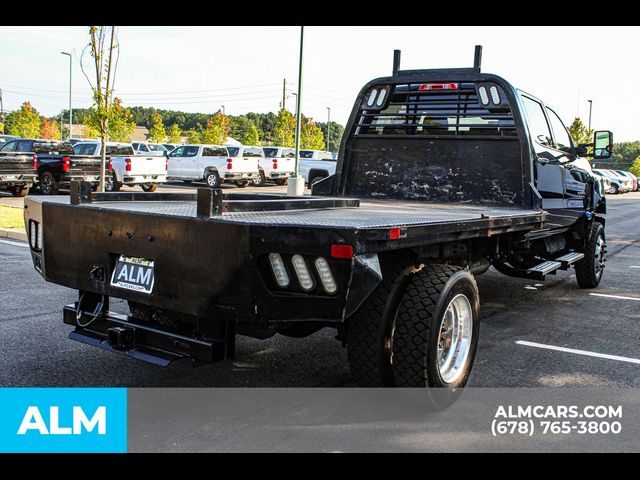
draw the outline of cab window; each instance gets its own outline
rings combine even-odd
[[[555,146],[558,150],[568,151],[572,149],[572,141],[570,136],[566,128],[559,117],[554,111],[547,107],[547,112],[548,116],[554,136],[554,140]]]
[[[16,140],[12,142],[9,142],[2,146],[2,147],[0,150],[0,151],[7,152],[14,152],[16,148],[17,144]]]
[[[553,147],[553,141],[550,129],[546,119],[542,105],[537,101],[525,96],[522,97],[528,121],[531,137],[535,139],[541,145],[549,147]]]

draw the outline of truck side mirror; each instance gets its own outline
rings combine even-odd
[[[594,159],[606,159],[611,157],[613,148],[613,136],[612,132],[608,131],[596,131],[594,134]]]

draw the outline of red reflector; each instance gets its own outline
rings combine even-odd
[[[401,229],[397,227],[389,230],[389,239],[392,240],[396,240],[400,238],[401,234]]]
[[[420,84],[418,91],[433,91],[454,90],[458,90],[460,86],[456,83],[431,83],[427,84]]]
[[[353,247],[350,245],[339,245],[333,244],[331,247],[331,256],[334,258],[353,258]]]

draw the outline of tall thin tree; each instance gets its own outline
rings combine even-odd
[[[115,26],[89,26],[90,41],[83,50],[80,60],[80,64],[82,71],[90,85],[93,93],[94,104],[93,108],[98,129],[103,145],[107,145],[109,121],[113,104],[112,100],[119,53],[119,45]],[[92,58],[95,71],[95,83],[91,81],[90,77],[85,70],[83,62],[84,57],[88,51]],[[102,148],[101,165],[101,173],[99,191],[104,191],[106,164],[106,148]],[[109,38],[108,48],[104,46]]]

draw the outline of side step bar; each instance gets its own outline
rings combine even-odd
[[[545,280],[547,275],[555,275],[558,270],[568,270],[570,266],[584,258],[584,254],[577,252],[571,252],[554,259],[545,261],[535,266],[528,269],[520,269],[499,261],[495,261],[493,265],[498,271],[508,276],[538,280]]]

